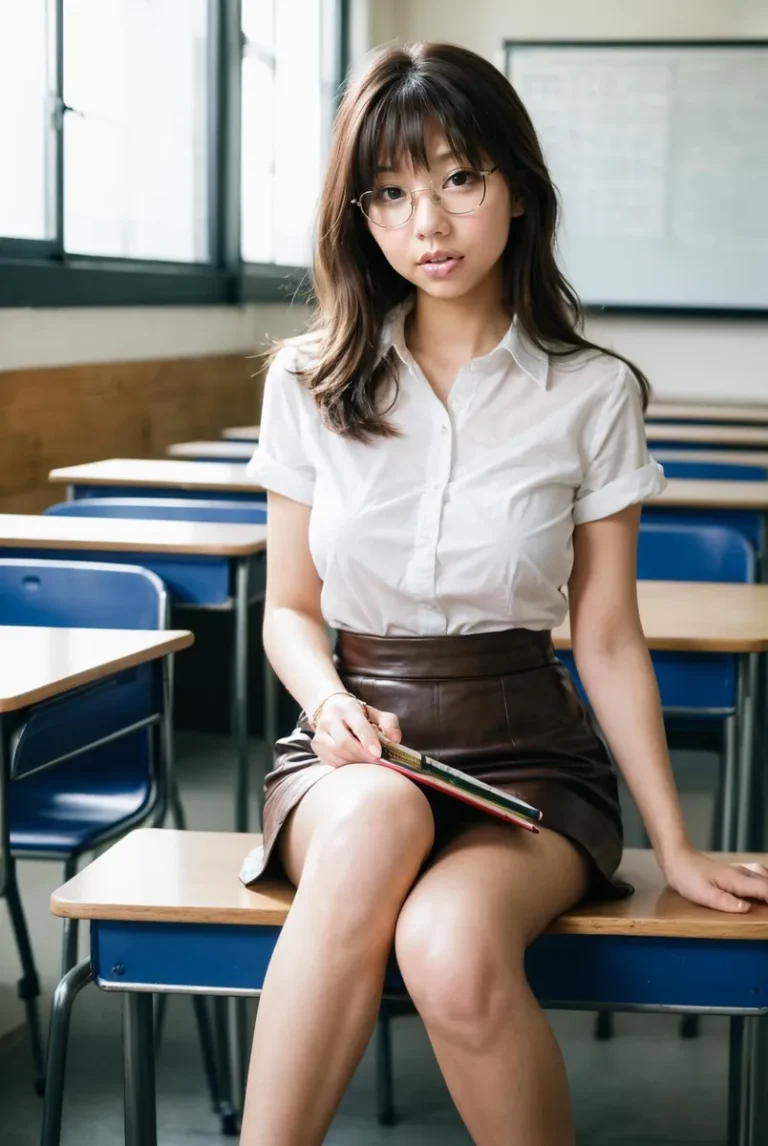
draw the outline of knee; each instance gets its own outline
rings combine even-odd
[[[339,777],[338,798],[314,837],[301,880],[305,892],[311,883],[315,894],[321,889],[326,902],[332,901],[336,924],[348,919],[351,929],[374,927],[383,907],[390,903],[395,911],[399,909],[432,845],[434,838],[434,822],[429,804],[421,791],[409,781],[378,766],[352,765],[342,770],[346,773],[357,772],[355,776]]]
[[[513,945],[505,950],[502,942],[492,936],[473,932],[468,922],[464,928],[434,919],[415,917],[406,904],[396,927],[396,952],[399,967],[409,993],[430,1033],[463,1049],[479,1053],[493,1044],[501,1030],[514,1023],[528,989],[523,968],[523,948]]]

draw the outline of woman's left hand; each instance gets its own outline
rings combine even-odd
[[[768,903],[768,868],[762,864],[756,863],[745,865],[727,863],[703,854],[691,847],[676,853],[662,865],[667,884],[689,901],[722,911],[737,913],[746,913],[752,908],[748,900],[756,900]]]

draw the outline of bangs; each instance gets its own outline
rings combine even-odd
[[[429,167],[425,144],[427,126],[433,125],[439,129],[451,150],[459,160],[479,169],[483,164],[483,153],[490,154],[481,137],[475,111],[467,96],[442,78],[411,74],[401,77],[385,91],[375,105],[371,107],[360,128],[355,166],[356,194],[373,185],[377,171],[382,166],[398,167],[410,160],[414,166]]]

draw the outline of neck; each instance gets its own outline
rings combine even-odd
[[[498,283],[481,284],[471,294],[455,299],[440,299],[417,290],[416,301],[406,326],[407,345],[413,354],[425,353],[445,359],[464,361],[487,354],[494,349],[509,328],[512,317],[503,303]]]

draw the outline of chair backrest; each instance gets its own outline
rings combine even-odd
[[[267,505],[243,501],[215,500],[197,500],[173,498],[105,497],[77,499],[55,504],[47,508],[44,513],[54,515],[173,520],[251,524],[265,524],[267,519]]]
[[[669,478],[708,480],[763,481],[768,479],[768,471],[762,467],[745,464],[740,464],[674,460],[663,462],[664,474]]]
[[[649,580],[751,583],[756,580],[756,557],[754,548],[741,532],[724,525],[677,521],[671,517],[666,521],[641,522],[638,543],[638,580]],[[720,717],[735,707],[737,684],[736,658],[730,654],[710,654],[705,657],[696,654],[654,651],[652,657],[663,707],[667,712]],[[583,698],[587,698],[577,673],[572,652],[562,652],[557,655],[570,671]]]
[[[162,630],[168,626],[169,606],[167,592],[160,578],[150,571],[137,566],[68,560],[37,560],[29,558],[2,558],[0,562],[0,624],[65,627]]]
[[[638,544],[638,562],[637,575],[640,580],[699,581],[711,582],[752,583],[756,578],[756,556],[754,548],[741,532],[726,526],[670,521],[641,523]]]

